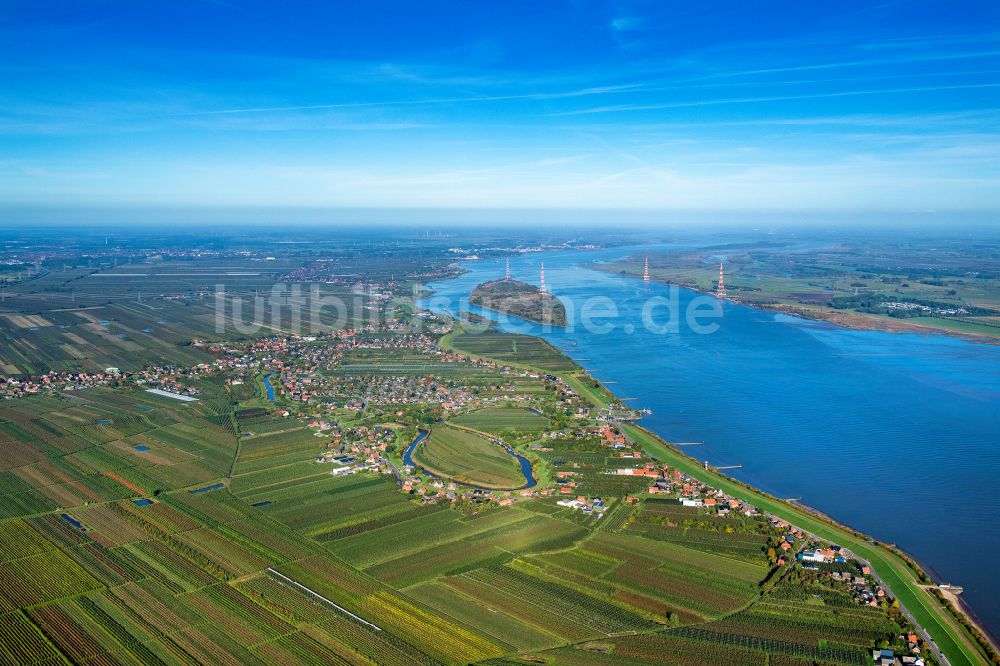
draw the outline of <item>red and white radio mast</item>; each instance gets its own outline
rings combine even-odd
[[[643,277],[644,282],[650,282],[650,277],[648,263],[648,257],[645,258]]]
[[[724,277],[724,271],[723,264],[724,263],[720,262],[719,271],[719,279],[717,285],[716,294],[716,298],[723,299],[727,298],[727,294],[725,286]]]
[[[544,293],[548,291],[545,284],[545,279],[544,260],[541,264],[540,281],[540,291]]]
[[[506,262],[505,277],[505,281],[510,281],[510,270],[509,257],[507,257]]]

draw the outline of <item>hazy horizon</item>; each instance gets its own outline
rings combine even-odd
[[[611,232],[656,228],[665,230],[705,231],[726,229],[759,231],[827,228],[885,230],[980,230],[1000,227],[1000,210],[769,210],[534,208],[502,207],[488,208],[389,208],[277,206],[143,206],[0,206],[0,229],[59,227],[153,228],[167,224],[179,230],[202,229],[212,226],[223,228],[306,228],[321,227],[347,229],[369,226],[388,228],[410,227],[414,231],[440,228],[454,230],[485,224],[498,224],[498,230],[533,228],[563,230],[567,227],[578,227],[589,232],[604,230]]]

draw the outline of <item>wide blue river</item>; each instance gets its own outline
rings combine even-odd
[[[641,423],[671,442],[703,442],[684,451],[717,466],[742,465],[727,473],[780,497],[795,498],[847,524],[907,550],[941,580],[964,586],[966,601],[994,635],[1000,634],[1000,575],[993,559],[1000,545],[1000,348],[947,337],[855,331],[725,303],[715,332],[696,332],[683,318],[685,308],[697,304],[706,312],[719,303],[708,296],[586,268],[592,263],[634,254],[637,247],[605,250],[550,252],[511,257],[512,277],[537,284],[542,259],[548,288],[572,310],[572,330],[550,330],[519,320],[502,318],[503,330],[540,335],[571,355],[634,407],[654,410]],[[428,285],[436,294],[423,304],[435,311],[490,313],[468,305],[467,296],[478,283],[503,276],[503,262],[468,261],[461,277]],[[672,294],[682,321],[675,330],[664,326]],[[582,325],[581,308],[589,311],[592,323],[590,330]],[[599,318],[612,304],[618,315]],[[656,330],[643,324],[644,307]]]

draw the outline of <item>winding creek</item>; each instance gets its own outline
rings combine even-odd
[[[417,445],[427,437],[427,432],[421,430],[406,448],[402,456],[403,464],[413,467],[420,467],[415,464],[412,458],[412,455]]]
[[[275,402],[275,391],[272,385],[270,380],[273,375],[274,377],[275,372],[271,372],[263,377],[263,382],[266,392],[267,400],[271,402]]]
[[[469,305],[467,296],[478,283],[503,276],[503,261],[474,261],[463,264],[468,273],[427,286],[436,293],[421,304],[438,312],[469,311],[496,319],[503,330],[541,336],[561,349],[635,407],[653,410],[641,423],[668,441],[701,443],[683,450],[718,467],[739,466],[726,473],[780,497],[796,498],[846,524],[901,547],[919,559],[937,578],[965,587],[964,600],[994,634],[1000,633],[1000,576],[986,555],[1000,551],[1000,494],[995,491],[1000,468],[1000,346],[975,344],[951,337],[849,330],[724,302],[717,332],[700,335],[684,322],[667,334],[643,327],[642,312],[650,298],[657,297],[681,311],[707,298],[694,292],[591,269],[587,266],[644,251],[670,251],[684,248],[651,247],[535,253],[510,257],[512,277],[537,284],[540,261],[544,260],[547,286],[566,303],[572,327],[555,331]],[[608,325],[603,333],[581,327],[581,309],[606,313],[609,303],[617,312],[597,320]]]

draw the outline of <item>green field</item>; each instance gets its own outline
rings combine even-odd
[[[494,434],[513,433],[519,433],[528,434],[542,432],[550,426],[549,420],[524,408],[510,407],[488,407],[451,418],[450,422],[470,428]]]
[[[483,329],[471,326],[445,337],[441,342],[442,347],[462,352],[479,357],[485,357],[517,366],[531,367],[550,371],[579,369],[570,359],[542,339],[526,335],[506,334],[490,329]]]
[[[414,462],[436,475],[473,485],[491,488],[517,488],[525,483],[516,459],[504,451],[501,447],[482,436],[466,430],[444,425],[433,428],[428,438],[417,447],[413,454]]]

